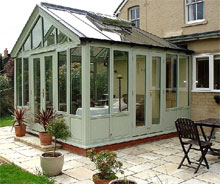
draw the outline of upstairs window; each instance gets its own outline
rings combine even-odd
[[[204,0],[185,0],[186,6],[186,22],[189,23],[199,22],[203,20],[204,20]]]
[[[133,24],[134,22],[135,27],[138,27],[139,29],[140,25],[140,8],[138,7],[134,7],[130,9],[129,12],[129,19]]]

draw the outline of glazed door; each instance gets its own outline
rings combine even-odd
[[[154,53],[156,54],[151,54],[150,61],[150,70],[148,70],[148,71],[150,75],[150,80],[149,99],[149,118],[148,129],[149,133],[154,133],[159,132],[163,130],[163,126],[162,121],[164,105],[163,101],[164,97],[163,92],[163,77],[162,79],[163,73],[165,71],[162,70],[163,66],[163,64],[165,61],[165,55]]]
[[[53,108],[53,63],[54,55],[52,54],[43,54],[41,55],[34,56],[32,57],[33,67],[33,105],[33,112],[36,113],[40,110],[43,109]]]
[[[133,124],[134,128],[133,135],[135,136],[139,135],[143,135],[147,133],[147,126],[149,119],[149,112],[148,114],[149,106],[149,96],[147,92],[149,88],[149,75],[148,77],[149,64],[148,60],[149,60],[148,56],[143,52],[136,52],[134,56],[135,57],[135,61],[133,66],[134,70],[134,77],[133,85],[134,83],[133,98]]]

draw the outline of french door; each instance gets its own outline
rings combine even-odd
[[[54,67],[53,69],[54,54],[50,53],[51,54],[46,54],[36,55],[31,57],[32,64],[33,68],[32,77],[33,81],[32,84],[33,84],[32,88],[33,94],[32,99],[33,103],[32,108],[34,113],[37,113],[39,110],[52,108],[53,106],[53,73]]]
[[[162,61],[165,56],[158,54],[148,54],[139,51],[134,54],[135,59],[134,66],[134,79],[133,84],[134,82],[133,99],[133,119],[134,129],[133,134],[134,136],[147,134],[159,132],[163,129],[161,122],[162,110],[163,105],[162,80],[163,71],[162,68]]]

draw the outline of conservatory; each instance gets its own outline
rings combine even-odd
[[[175,132],[174,121],[179,117],[190,117],[190,56],[192,52],[178,47],[163,39],[135,27],[129,22],[121,20],[116,17],[45,3],[36,6],[17,41],[12,51],[12,55],[15,60],[15,106],[22,106],[28,109],[29,116],[28,131],[36,134],[42,129],[39,125],[34,123],[34,115],[38,110],[53,108],[62,114],[71,131],[72,136],[64,143],[81,149],[122,143]]]

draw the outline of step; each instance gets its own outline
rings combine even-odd
[[[53,141],[51,145],[42,145],[41,146],[39,137],[34,136],[26,133],[26,135],[22,137],[20,137],[14,136],[14,140],[20,142],[21,142],[27,145],[38,149],[42,151],[53,151],[54,149],[54,143]],[[60,143],[59,145],[57,142],[56,146],[58,150],[59,149],[62,147]]]

